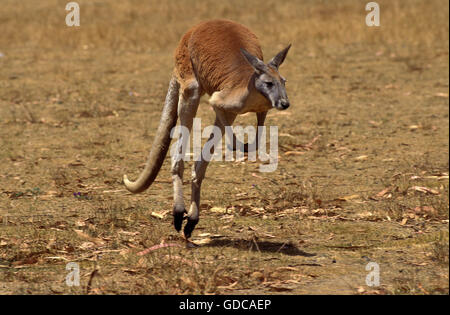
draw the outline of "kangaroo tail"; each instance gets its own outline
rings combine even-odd
[[[171,142],[170,133],[172,129],[176,124],[178,116],[177,109],[179,89],[179,84],[174,76],[171,79],[166,97],[164,106],[160,121],[151,150],[144,169],[136,181],[130,182],[125,174],[123,178],[123,182],[128,190],[133,193],[139,193],[147,189],[154,181],[163,163],[168,151]]]

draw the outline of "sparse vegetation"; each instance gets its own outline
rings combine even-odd
[[[448,294],[449,154],[449,3],[443,0],[380,0],[381,28],[366,27],[364,2],[353,0],[331,1],[218,1],[138,0],[104,1],[80,0],[81,28],[69,28],[64,25],[64,3],[56,0],[25,1],[3,0],[0,9],[0,294],[364,294]],[[228,18],[246,24],[259,36],[266,58],[292,42],[292,49],[280,72],[286,77],[291,106],[286,112],[269,112],[266,124],[279,126],[279,164],[275,173],[258,173],[259,162],[211,162],[203,186],[200,222],[192,238],[199,247],[189,248],[171,226],[172,194],[170,163],[166,161],[154,185],[142,195],[127,194],[121,182],[122,174],[138,175],[148,153],[158,123],[173,64],[173,51],[183,33],[198,21],[217,17]],[[366,264],[372,261],[381,264],[381,287],[365,287]],[[81,287],[69,287],[65,284],[67,262],[80,263]],[[201,126],[211,125],[213,117],[205,98],[200,105]],[[255,124],[254,115],[243,115],[236,124]],[[190,184],[189,161],[185,174],[186,189]]]

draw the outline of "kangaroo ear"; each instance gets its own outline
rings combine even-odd
[[[254,56],[247,51],[245,49],[241,48],[241,52],[245,58],[254,69],[257,74],[259,74],[267,72],[267,66],[264,64],[265,63],[255,56]]]
[[[289,50],[291,46],[291,44],[289,44],[286,48],[281,51],[274,57],[270,60],[268,64],[278,69],[279,67],[284,61]]]

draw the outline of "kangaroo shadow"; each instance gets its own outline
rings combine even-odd
[[[219,239],[214,239],[210,242],[202,246],[211,247],[232,247],[241,250],[272,253],[280,253],[291,256],[299,256],[308,257],[317,256],[313,253],[308,253],[300,249],[296,246],[288,242],[256,241],[258,240],[232,239],[226,239],[223,238]]]

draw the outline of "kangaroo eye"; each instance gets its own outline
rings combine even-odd
[[[273,87],[274,83],[273,85],[273,82],[265,82],[265,85],[270,88]]]

